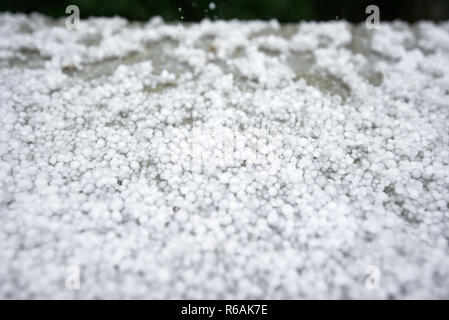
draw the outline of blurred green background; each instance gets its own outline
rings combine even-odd
[[[86,18],[90,16],[111,16],[118,15],[133,20],[147,20],[151,17],[159,15],[168,21],[198,21],[204,18],[215,19],[277,19],[281,22],[296,22],[300,20],[326,20],[345,19],[354,23],[366,20],[365,8],[372,3],[379,6],[381,20],[393,20],[398,19],[413,22],[419,20],[432,20],[436,21],[449,19],[449,0],[443,0],[343,0],[224,0],[220,1],[202,0],[98,0],[48,0],[44,1],[28,0],[8,0],[0,2],[0,11],[21,12],[27,13],[34,12],[40,12],[54,17],[65,16],[65,8],[72,3],[80,7],[81,18]],[[215,9],[211,10],[209,4],[215,2]]]

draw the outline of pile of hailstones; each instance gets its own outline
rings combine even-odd
[[[283,26],[275,21],[230,22],[205,20],[197,24],[165,24],[159,17],[138,25],[119,18],[98,18],[81,21],[78,30],[67,30],[63,20],[54,21],[40,15],[0,14],[0,298],[447,298],[449,294],[449,67],[449,23],[436,24],[424,22],[411,26],[400,22],[383,24],[375,31],[343,22],[311,23]]]

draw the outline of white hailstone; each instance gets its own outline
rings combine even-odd
[[[276,21],[203,21],[191,27],[183,24],[173,26],[156,17],[145,24],[130,24],[120,17],[81,21],[84,27],[75,34],[46,22],[42,15],[25,16],[0,12],[1,34],[9,34],[0,52],[7,63],[0,63],[0,98],[2,109],[0,132],[0,212],[7,219],[0,224],[0,257],[3,262],[1,298],[53,298],[73,298],[72,290],[62,290],[54,277],[69,264],[81,266],[83,288],[97,288],[77,292],[78,298],[230,298],[422,298],[446,298],[449,294],[449,249],[444,235],[448,232],[449,142],[447,96],[449,71],[440,67],[449,64],[447,23],[418,22],[414,27],[388,22],[363,40],[349,22],[303,23],[286,27]],[[362,279],[369,265],[378,265],[381,274],[389,277],[378,290],[366,290]],[[364,42],[362,53],[346,50],[349,42]],[[23,21],[33,34],[46,34],[45,42],[39,37],[24,37]],[[228,277],[239,284],[237,290],[221,279]],[[89,36],[104,41],[80,41],[88,30]],[[20,275],[20,287],[9,273],[9,269]],[[311,73],[318,76],[315,82],[305,81]],[[204,46],[203,40],[212,35],[211,46]],[[29,60],[27,49],[39,52]],[[116,275],[123,270],[127,274],[125,281]],[[294,32],[287,42],[281,34]],[[146,56],[156,58],[154,66]],[[254,274],[264,274],[262,282]],[[17,246],[18,235],[24,245]],[[108,285],[98,285],[96,278]]]
[[[23,191],[28,191],[32,189],[33,187],[33,182],[28,179],[20,179],[17,183],[18,188]]]
[[[272,225],[278,224],[277,223],[279,219],[278,213],[277,212],[273,210],[274,211],[270,211],[267,217],[267,222]]]
[[[166,163],[170,162],[170,158],[169,155],[165,154],[161,156],[160,159],[161,163],[167,164]]]
[[[192,192],[190,192],[186,194],[186,200],[190,202],[194,202],[196,199],[196,197],[194,193]]]
[[[101,148],[105,146],[106,144],[105,140],[101,138],[99,138],[96,143],[99,148]]]
[[[134,170],[139,170],[140,168],[140,164],[136,161],[131,161],[130,163],[130,167]]]
[[[411,172],[411,176],[416,179],[420,178],[421,176],[421,171],[418,169],[413,169]]]
[[[92,154],[94,151],[92,147],[86,147],[82,150],[82,154],[87,158],[90,158]]]
[[[172,154],[170,157],[170,161],[174,164],[178,163],[179,159],[179,156],[176,154]]]
[[[172,125],[176,123],[176,118],[172,115],[168,115],[166,119],[166,121],[167,123]]]
[[[122,216],[119,211],[112,211],[111,216],[112,219],[116,222],[121,222],[122,220]]]
[[[285,149],[283,153],[284,157],[288,159],[289,157],[290,159],[293,154],[293,151],[290,149]]]
[[[112,200],[110,204],[110,207],[112,211],[120,211],[123,207],[123,201],[122,199],[117,197]]]
[[[120,141],[118,144],[118,148],[121,149],[125,149],[127,145],[128,144],[124,141]]]
[[[268,191],[268,195],[271,197],[276,196],[278,192],[277,188],[276,188],[273,186],[269,188]]]
[[[148,219],[148,216],[146,215],[140,215],[138,219],[140,224],[145,224]]]
[[[183,210],[179,210],[179,211],[175,213],[175,218],[179,223],[183,223],[187,222],[188,218],[189,217],[187,212]]]
[[[292,216],[294,212],[294,208],[290,205],[288,204],[284,204],[283,206],[282,204],[281,210],[284,215],[288,217],[291,217]]]
[[[200,164],[195,163],[195,165],[194,163],[191,167],[191,171],[194,173],[197,173],[198,174],[202,172],[202,168]]]
[[[55,155],[51,155],[53,156],[50,156],[49,161],[50,164],[55,165],[57,161],[57,157]]]
[[[86,185],[85,185],[83,189],[84,193],[89,194],[93,192],[94,190],[94,186],[90,183]]]
[[[79,161],[75,160],[74,160],[70,162],[70,168],[74,170],[78,169],[80,166],[81,165]]]
[[[213,200],[215,201],[219,201],[222,197],[222,195],[217,191],[213,191],[211,195]]]

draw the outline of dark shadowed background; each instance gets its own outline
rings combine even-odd
[[[90,16],[111,16],[118,15],[133,20],[145,20],[158,15],[169,21],[181,20],[186,21],[198,21],[204,18],[215,19],[277,19],[281,22],[296,22],[300,20],[329,20],[344,19],[354,22],[364,21],[367,16],[364,9],[371,4],[379,5],[381,20],[393,20],[398,19],[413,22],[420,20],[432,20],[436,21],[449,19],[449,0],[443,0],[343,0],[224,0],[220,1],[200,0],[81,0],[47,0],[43,1],[29,0],[7,0],[0,2],[0,11],[21,12],[27,13],[34,12],[40,12],[54,17],[65,16],[65,8],[72,3],[80,7],[81,18],[86,18]],[[211,10],[209,5],[210,1],[215,3],[215,9]]]

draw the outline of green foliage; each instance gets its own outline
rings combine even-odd
[[[216,7],[214,11],[209,9],[210,0],[106,0],[48,0],[44,1],[28,0],[0,1],[0,11],[25,12],[40,12],[55,17],[65,16],[65,8],[72,3],[79,6],[82,19],[91,16],[111,16],[118,15],[133,20],[147,20],[151,17],[158,15],[169,21],[181,20],[188,21],[198,21],[204,18],[217,19],[261,19],[265,20],[274,18],[282,22],[296,22],[300,20],[318,20],[345,19],[351,21],[362,21],[366,18],[365,9],[368,4],[377,4],[381,9],[381,19],[385,20],[398,19],[413,21],[424,19],[436,20],[449,18],[449,6],[446,0],[412,0],[408,1],[394,0],[291,0],[215,0]]]

